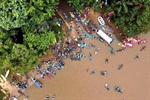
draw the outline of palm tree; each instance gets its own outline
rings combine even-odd
[[[115,13],[113,17],[110,18],[114,20],[115,25],[120,26],[120,28],[122,28],[124,32],[129,34],[129,36],[133,36],[139,34],[143,31],[147,31],[150,26],[149,22],[150,20],[150,6],[149,8],[150,1],[145,1],[137,0],[133,2],[134,1],[124,0],[119,0],[121,1],[114,0],[114,1],[107,9],[107,13],[111,11],[114,11]],[[140,1],[140,5],[139,3]]]
[[[100,12],[102,8],[102,5],[101,0],[97,2],[95,2],[92,4],[92,8],[93,8],[95,12]]]

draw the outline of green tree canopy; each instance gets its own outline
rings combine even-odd
[[[28,5],[29,3],[29,8],[28,13],[29,13],[28,17],[30,21],[32,21],[37,24],[39,24],[43,21],[48,19],[55,15],[54,11],[54,7],[58,5],[59,4],[58,0],[29,0]]]
[[[9,36],[9,33],[8,35],[7,31],[0,30],[0,67],[4,66],[9,67],[11,67],[13,71],[18,72],[22,72],[22,73],[28,70],[33,68],[34,66],[38,64],[38,60],[39,56],[37,51],[34,49],[30,47],[31,48],[27,48],[26,45],[20,44],[15,44]],[[1,67],[0,70],[2,70]]]
[[[27,14],[28,16],[27,10],[28,12],[27,3],[28,2],[24,2],[27,0],[1,0],[0,3],[0,27],[5,28],[3,29],[8,30],[14,28],[21,27],[21,26],[26,24],[27,20]]]
[[[84,4],[88,4],[88,5],[94,1],[92,0],[67,0],[68,3],[75,7],[78,12],[81,10],[83,10],[84,6]]]
[[[33,68],[34,66],[38,64],[38,58],[44,53],[48,50],[49,46],[55,43],[55,39],[58,37],[60,40],[62,35],[60,31],[60,27],[58,30],[56,23],[57,19],[53,21],[53,16],[55,15],[54,11],[54,7],[58,5],[58,0],[1,0],[0,3],[0,67],[2,66],[11,67],[14,73],[15,72],[20,72],[22,73]],[[58,33],[60,34],[55,34]]]
[[[112,16],[112,20],[113,20],[115,25],[118,26],[123,29],[124,33],[125,33],[129,36],[132,37],[130,36],[135,36],[143,32],[147,32],[150,28],[150,0],[138,0],[134,1],[124,0],[117,1],[119,0],[114,0],[114,1],[107,9],[108,13],[110,11],[114,11],[115,13],[113,17]]]
[[[92,7],[93,8],[95,12],[100,12],[102,8],[103,4],[102,6],[102,0],[67,0],[68,3],[76,8],[77,11],[80,11],[84,9],[84,7]]]
[[[32,33],[28,33],[24,35],[24,42],[28,44],[30,46],[38,50],[39,51],[46,51],[49,47],[49,45],[51,45],[55,43],[55,36],[54,32],[50,31],[48,32],[46,32],[38,34]]]
[[[11,62],[12,67],[11,65],[12,68],[13,66],[13,71],[17,72],[18,71],[20,73],[22,73],[35,67],[38,63],[38,58],[39,56],[35,54],[37,54],[36,50],[32,49],[34,48],[30,48],[26,49],[28,48],[24,45],[18,44],[14,44],[12,48],[12,51],[9,57],[6,58]]]
[[[33,23],[39,24],[43,21],[50,18],[55,15],[54,11],[54,7],[58,5],[58,0],[1,0],[0,3],[0,27],[1,27],[6,30],[12,29],[14,28],[18,28],[22,26],[27,24],[31,24],[30,20]]]

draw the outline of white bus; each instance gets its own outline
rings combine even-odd
[[[112,44],[113,39],[111,38],[107,35],[101,30],[97,30],[97,34],[103,38],[106,42],[110,44],[111,42]]]

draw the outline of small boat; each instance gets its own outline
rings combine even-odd
[[[102,71],[100,72],[102,76],[107,76],[108,74],[108,72],[106,71]]]
[[[0,89],[4,94],[8,94],[7,93],[4,89]]]
[[[1,74],[2,79],[5,81],[7,81],[5,77],[3,77],[5,76]]]
[[[100,17],[99,15],[98,20],[101,25],[105,25],[105,22],[101,16]]]
[[[52,100],[55,100],[55,95],[53,95],[52,98]]]
[[[14,96],[13,95],[12,100],[19,100]]]
[[[9,74],[10,71],[8,69],[5,75],[5,78],[7,78]]]
[[[114,87],[115,91],[117,91],[119,93],[123,93],[122,89],[118,86],[116,86]]]
[[[140,50],[141,51],[143,51],[146,47],[147,46],[143,46]]]
[[[96,70],[94,70],[89,74],[92,75],[96,73]]]
[[[4,83],[4,81],[0,76],[0,82]]]
[[[53,75],[56,75],[56,72],[53,70],[49,68],[46,68],[45,72]]]
[[[133,44],[131,43],[125,42],[124,45],[130,48],[133,48]]]
[[[146,39],[142,39],[144,40],[140,40],[138,43],[139,45],[144,44],[148,43],[147,42]]]
[[[38,88],[42,88],[42,84],[36,79],[37,78],[31,77],[31,79],[35,84]]]
[[[20,90],[18,90],[18,92],[21,96],[25,96],[25,94]]]
[[[49,97],[49,95],[47,95],[46,98],[46,100],[50,100]]]

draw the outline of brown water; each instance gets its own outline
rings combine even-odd
[[[116,55],[111,55],[109,51],[107,46],[96,40],[86,40],[86,43],[92,43],[96,45],[96,48],[83,49],[83,53],[87,56],[86,57],[80,61],[70,61],[69,59],[65,60],[65,68],[59,71],[56,71],[57,75],[52,79],[51,80],[47,78],[43,79],[40,79],[43,85],[42,89],[37,88],[35,85],[32,86],[24,93],[29,94],[29,100],[45,100],[46,95],[50,95],[50,99],[54,94],[56,96],[54,100],[150,100],[149,95],[150,95],[149,86],[150,85],[149,81],[150,75],[149,77],[150,63],[150,34],[146,34],[148,35],[144,35],[140,36],[141,39],[145,39],[145,38],[149,41],[146,45],[146,50],[144,51],[140,51],[141,47],[145,45],[141,45],[135,44],[133,48],[114,54]],[[114,90],[114,86],[117,85],[121,87],[123,91],[123,94],[118,93]],[[107,75],[109,76],[101,76],[99,72],[103,70],[107,70],[109,74]],[[110,92],[109,90],[108,92],[104,86],[105,83],[109,84],[110,88]],[[100,51],[96,56],[94,53],[95,49],[97,48],[100,47]],[[124,64],[123,69],[119,70],[117,70],[119,64]],[[92,61],[89,61],[89,55],[90,51],[92,53],[93,59]],[[116,42],[111,45],[117,49],[119,48],[119,47]],[[138,55],[136,54],[140,54],[140,59],[134,60],[135,55]],[[94,75],[90,75],[90,73],[93,69],[97,71]],[[110,63],[106,64],[105,63],[105,58],[108,57]],[[23,100],[23,97],[20,97],[19,100]],[[89,68],[90,72],[85,71]]]

